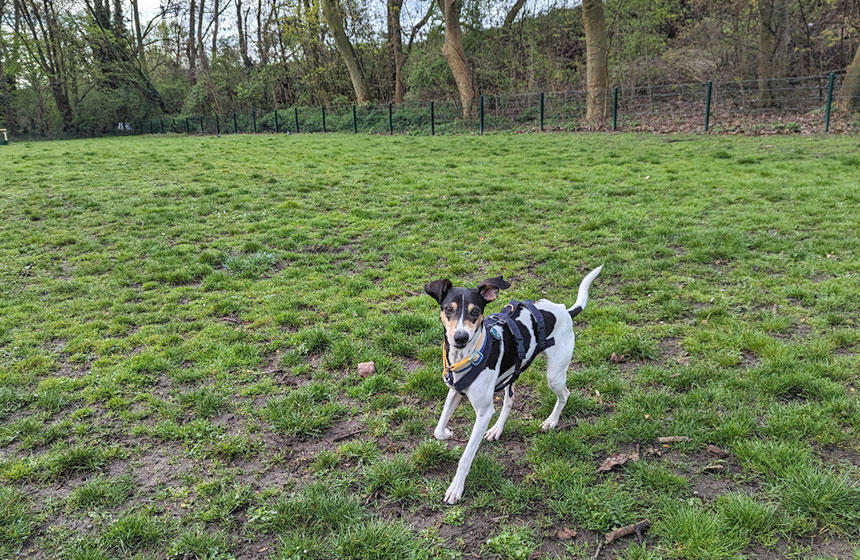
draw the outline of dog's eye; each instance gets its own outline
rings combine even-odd
[[[444,307],[444,311],[447,315],[451,315],[454,311],[453,307],[449,306]]]
[[[479,310],[475,309],[471,311],[471,317],[476,318],[477,318],[480,314]]]

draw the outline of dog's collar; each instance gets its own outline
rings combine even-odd
[[[487,336],[487,329],[483,326],[479,337],[475,345],[476,350],[461,360],[454,364],[450,364],[448,358],[448,347],[447,340],[443,339],[442,347],[443,363],[443,379],[447,385],[459,391],[466,388],[471,382],[471,380],[462,387],[457,387],[462,384],[454,381],[454,374],[466,374],[477,368],[476,374],[481,370],[488,352],[487,344],[490,337]],[[462,377],[460,381],[464,381]]]

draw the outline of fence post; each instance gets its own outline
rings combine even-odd
[[[712,81],[708,81],[706,91],[706,109],[704,129],[706,133],[709,131],[709,126],[710,114],[712,91]]]
[[[298,108],[294,107],[295,125],[296,129],[296,133],[300,133],[299,124]]]
[[[190,127],[189,120],[186,116],[185,120],[186,128],[186,133],[189,134],[190,134]]]
[[[542,90],[540,93],[540,108],[539,125],[539,129],[541,132],[544,131],[544,125],[545,95]]]
[[[483,135],[484,131],[484,96],[483,93],[480,97],[480,111],[479,109],[480,117],[480,134]]]
[[[613,103],[612,126],[613,131],[617,130],[617,126],[618,94],[619,89],[617,86],[613,88]]]
[[[237,117],[235,112],[233,112],[233,119],[234,129],[234,133],[238,133],[237,121]]]
[[[322,132],[325,133],[327,132],[326,127],[326,115],[325,106],[321,106],[322,122]]]
[[[434,101],[430,100],[430,117],[431,131],[431,135],[435,135],[435,108]]]
[[[173,132],[175,133],[176,131],[176,127],[175,118],[172,118],[171,120],[171,124]]]
[[[154,134],[154,129],[152,120],[150,118],[149,122],[150,126],[150,134]]]
[[[828,88],[826,109],[825,120],[825,132],[829,133],[832,101],[834,81],[834,73],[830,72],[828,79]]]
[[[389,103],[388,106],[388,114],[389,134],[393,136],[393,122],[392,113],[393,109],[391,103]]]
[[[201,135],[204,134],[204,117],[201,115],[200,119]]]
[[[220,136],[220,119],[218,114],[216,112],[215,116],[216,124],[216,130],[217,136],[221,137]]]
[[[352,106],[352,117],[353,131],[355,135],[357,132],[357,123],[356,106],[354,103]]]
[[[252,115],[253,125],[253,129],[255,134],[257,133],[256,114],[256,113],[255,109],[252,109]]]
[[[163,135],[165,132],[164,121],[163,117],[161,120],[160,118],[161,132]]]
[[[279,133],[279,128],[278,113],[278,109],[275,109],[274,113],[275,127],[276,133]]]

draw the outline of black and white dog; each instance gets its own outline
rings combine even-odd
[[[590,285],[601,270],[602,266],[590,272],[581,282],[575,304],[571,308],[543,299],[533,302],[511,302],[500,313],[484,317],[483,312],[486,304],[497,299],[499,290],[511,287],[501,276],[483,281],[475,288],[454,287],[447,278],[425,284],[425,291],[440,304],[442,321],[445,331],[443,346],[444,379],[449,388],[445,404],[434,434],[437,439],[444,440],[452,436],[448,423],[463,395],[467,396],[476,413],[476,420],[455,475],[445,495],[444,502],[454,504],[462,497],[465,481],[482,438],[495,441],[500,437],[512,406],[513,396],[513,382],[541,351],[547,355],[547,377],[549,386],[558,398],[551,413],[541,426],[543,430],[555,428],[570,393],[566,386],[567,371],[574,349],[573,317],[585,308]],[[494,413],[493,396],[496,390],[505,390],[503,405],[496,423],[488,429],[490,419]]]

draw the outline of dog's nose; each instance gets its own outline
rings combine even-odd
[[[457,332],[454,336],[454,342],[455,346],[459,347],[463,347],[468,342],[469,338],[468,333],[462,332]]]

